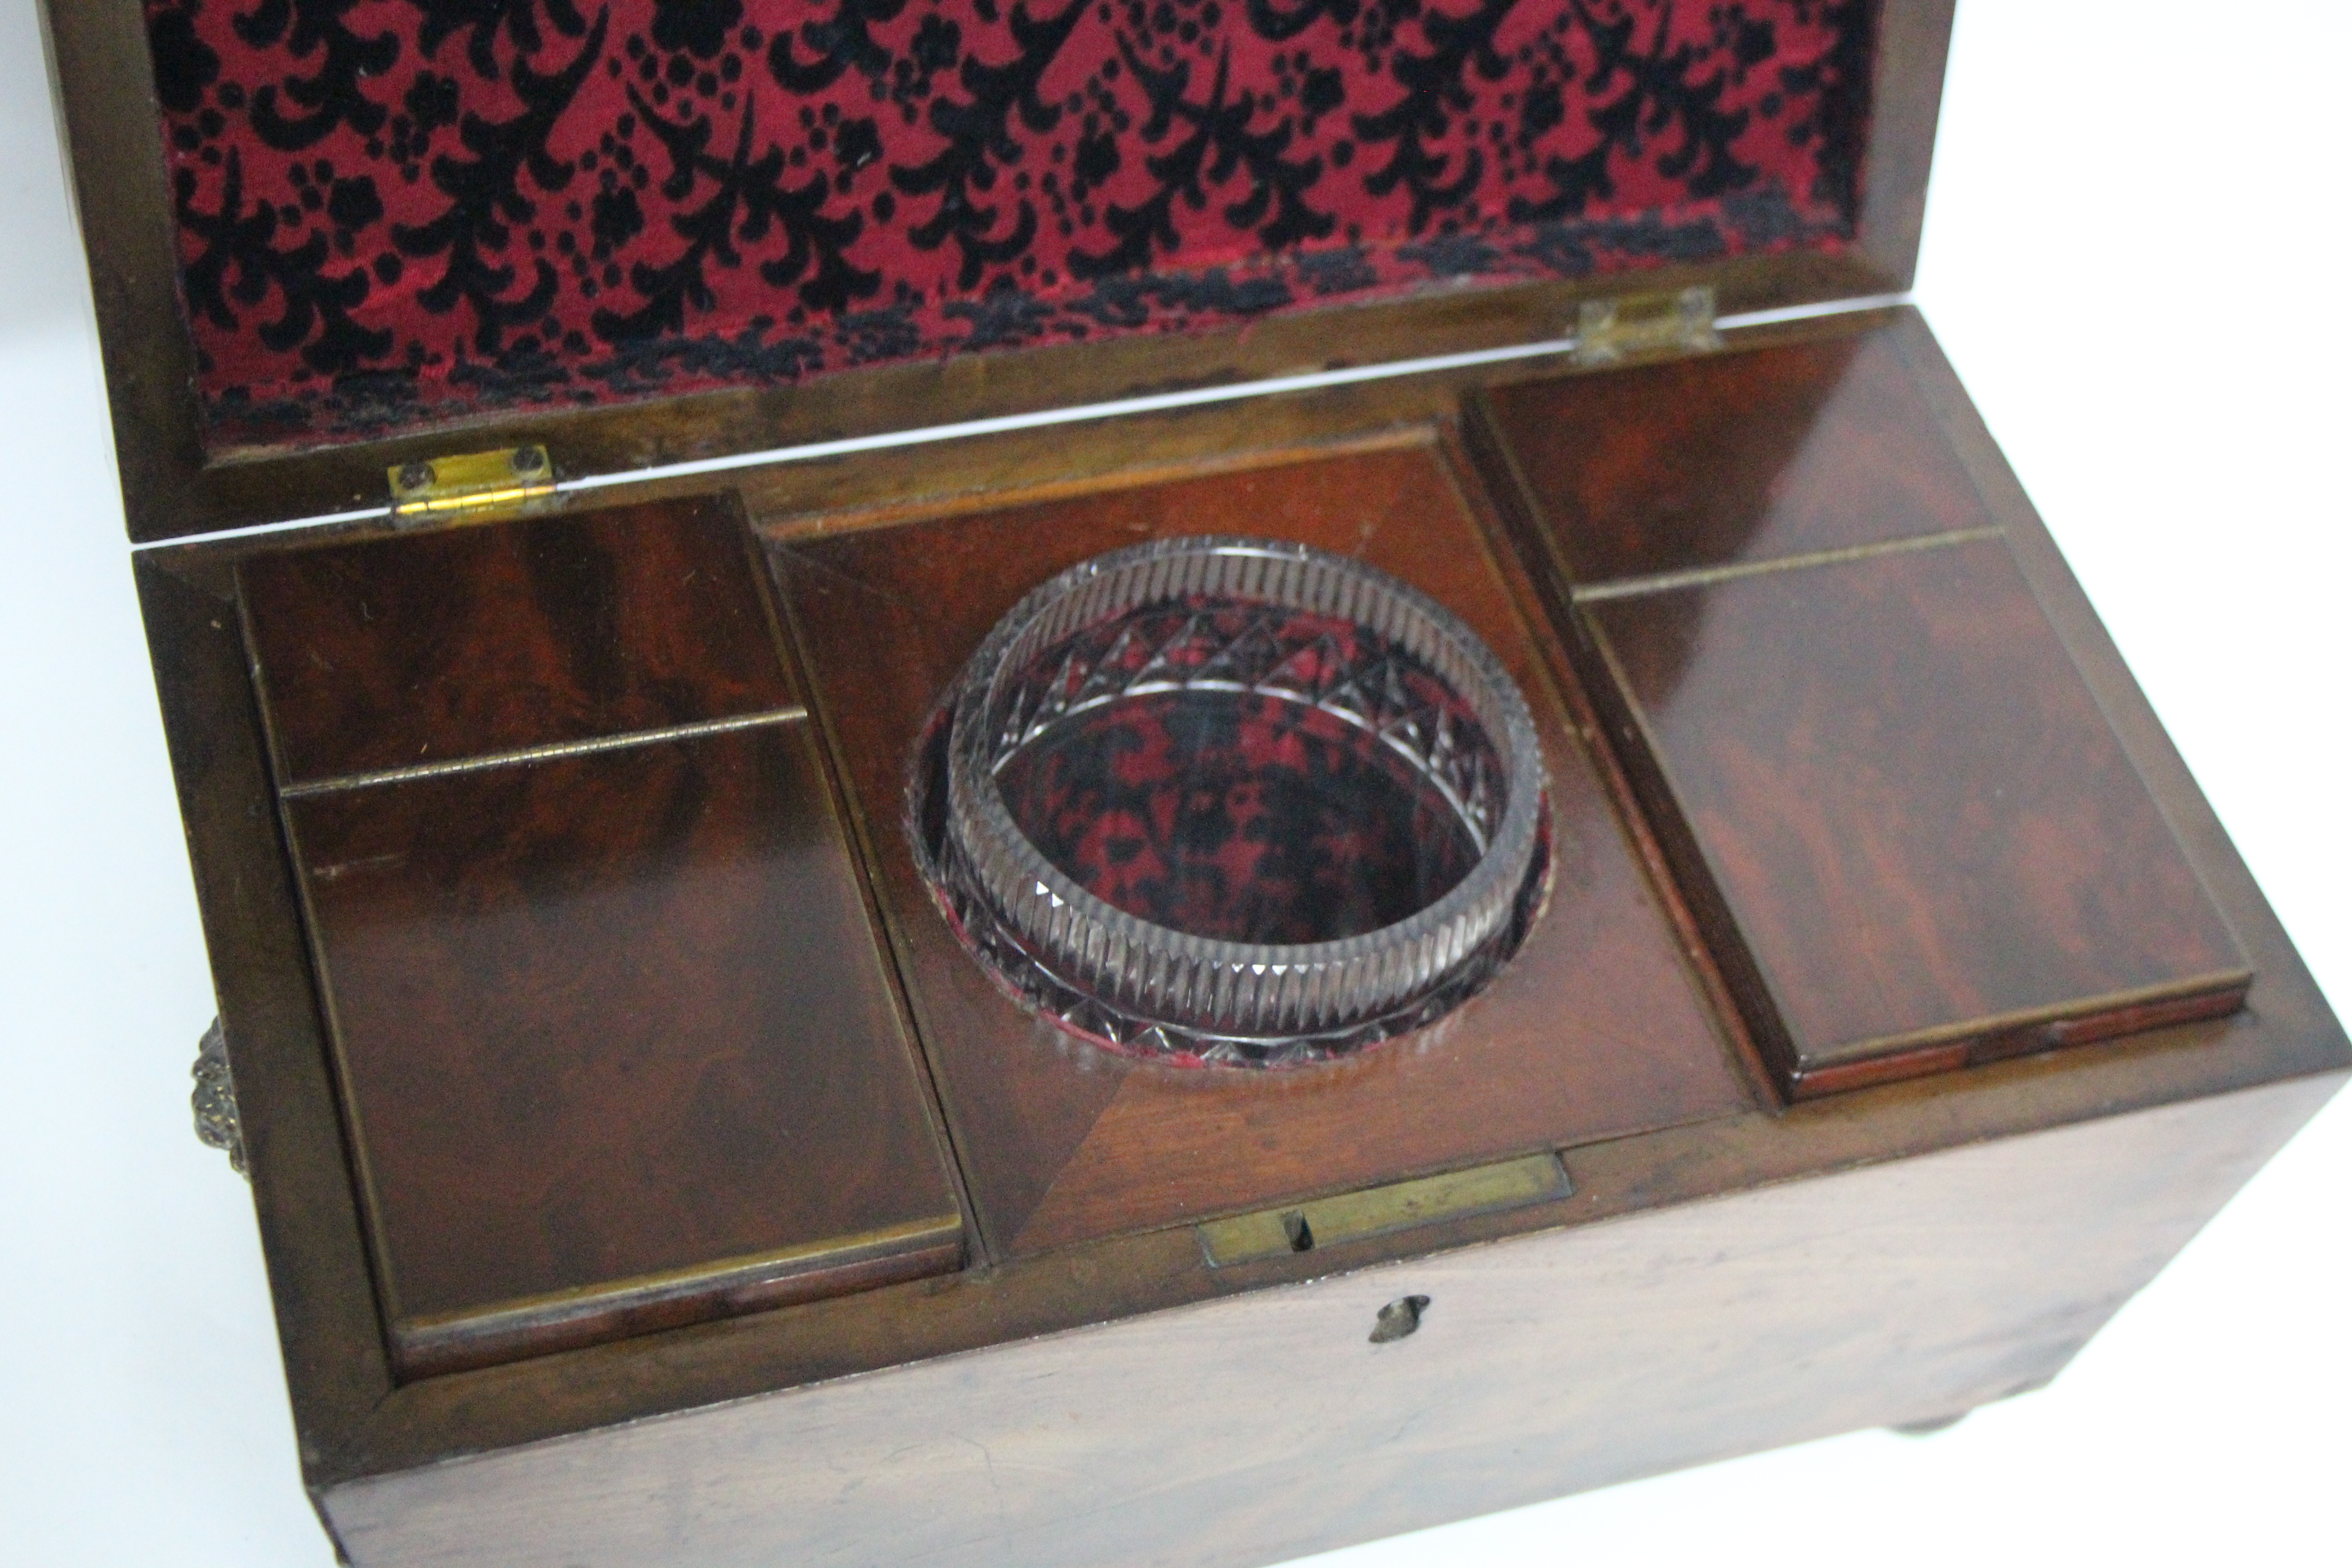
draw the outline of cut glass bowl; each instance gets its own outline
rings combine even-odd
[[[1087,560],[1034,590],[996,626],[935,711],[912,770],[908,826],[927,880],[966,945],[1015,995],[1067,1030],[1128,1053],[1192,1064],[1276,1067],[1327,1060],[1432,1022],[1486,984],[1515,951],[1541,903],[1549,853],[1543,764],[1528,706],[1490,649],[1429,595],[1363,563],[1297,544],[1223,537],[1160,541]]]

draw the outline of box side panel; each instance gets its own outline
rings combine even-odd
[[[2342,1082],[2331,1074],[1766,1188],[1608,1224],[1559,1231],[338,1488],[322,1502],[352,1561],[362,1568],[743,1563],[1261,1563],[1838,1431],[1942,1415],[2046,1383]],[[1371,1343],[1381,1308],[1410,1295],[1428,1298],[1418,1333]]]
[[[231,585],[222,574],[193,581],[150,556],[136,573],[226,1047],[303,1463],[313,1466],[393,1388],[331,1080],[329,1056],[272,798],[272,787]]]

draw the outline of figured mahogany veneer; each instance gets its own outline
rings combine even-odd
[[[1477,405],[1549,524],[1548,539],[1569,582],[1586,584],[1909,539],[1982,525],[1990,521],[1887,331],[1636,366],[1611,375],[1498,388]]]
[[[1743,1110],[1758,1094],[1710,1010],[1659,897],[1571,724],[1542,644],[1515,601],[1514,568],[1493,552],[1438,443],[1423,436],[1173,480],[1140,483],[777,545],[773,556],[795,616],[814,687],[869,837],[914,1008],[937,1069],[980,1223],[992,1247],[1016,1253]],[[1556,879],[1549,905],[1518,954],[1486,991],[1434,1026],[1336,1065],[1288,1072],[1184,1068],[1137,1061],[1082,1044],[1024,1011],[961,948],[921,883],[899,823],[908,764],[930,707],[995,621],[1034,584],[1075,562],[1145,538],[1241,531],[1355,554],[1437,596],[1491,646],[1531,703],[1549,773]]]
[[[2236,1010],[2252,978],[2245,958],[2045,616],[1933,415],[1895,330],[1495,391],[1482,410],[1492,449],[1564,588],[1560,615],[1755,1034],[1800,1097]]]
[[[755,580],[743,569],[742,523],[727,498],[700,498],[259,557],[241,568],[253,643],[268,676],[273,729],[289,781],[359,773],[759,712],[793,702]]]
[[[244,569],[242,588],[284,764],[281,795],[322,984],[395,1363],[410,1375],[450,1369],[954,1268],[963,1256],[961,1215],[810,725],[795,705],[731,505],[689,501],[260,559]],[[400,773],[321,777],[327,768],[390,761],[420,734],[434,763]],[[591,748],[536,755],[520,748],[552,741]]]

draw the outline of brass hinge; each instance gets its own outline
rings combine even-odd
[[[543,446],[527,446],[514,448],[414,461],[388,468],[393,515],[397,521],[431,516],[520,507],[554,494],[555,470]]]
[[[1713,287],[1700,286],[1668,293],[1587,300],[1580,303],[1573,356],[1579,364],[1591,366],[1612,364],[1628,359],[1710,352],[1722,342],[1715,326],[1716,304]]]

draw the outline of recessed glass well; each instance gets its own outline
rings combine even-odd
[[[1177,539],[1096,558],[1036,590],[997,626],[936,716],[912,784],[913,828],[935,890],[970,947],[1009,985],[1066,1028],[1122,1049],[1187,1061],[1268,1066],[1327,1059],[1428,1022],[1482,985],[1515,948],[1541,889],[1545,854],[1541,768],[1526,705],[1488,650],[1451,613],[1404,584],[1358,563],[1291,543]]]

